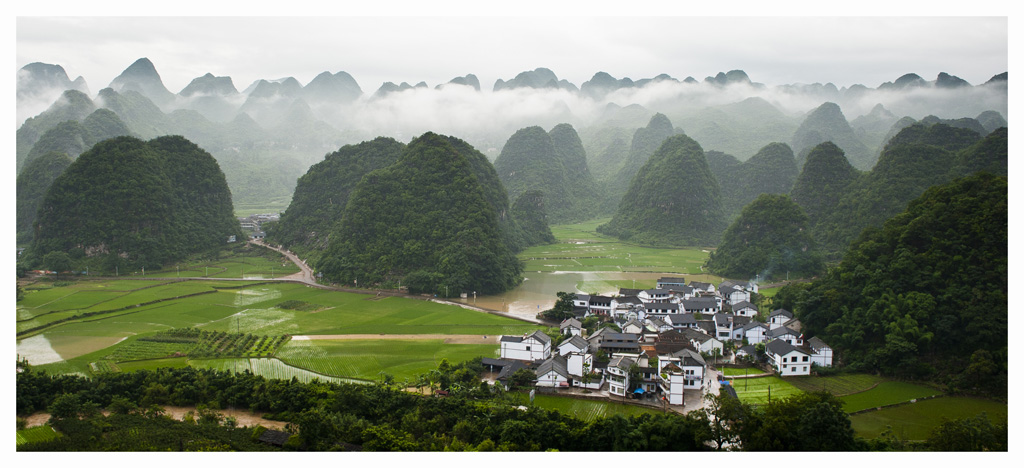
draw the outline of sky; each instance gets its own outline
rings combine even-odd
[[[174,17],[156,16],[104,16],[91,9],[82,14],[73,4],[64,17],[21,15],[16,18],[16,66],[39,62],[62,65],[71,79],[83,76],[94,94],[137,59],[147,57],[154,63],[167,88],[175,93],[204,73],[231,77],[240,92],[258,79],[296,78],[303,86],[321,72],[348,71],[366,93],[372,93],[384,82],[426,82],[430,87],[473,72],[488,91],[497,79],[509,80],[522,71],[545,67],[578,86],[599,71],[636,80],[666,73],[680,80],[689,76],[699,79],[736,68],[746,71],[753,81],[768,84],[831,82],[839,87],[861,84],[872,88],[912,72],[931,80],[944,71],[978,85],[1009,69],[1008,17],[859,17],[829,16],[828,10],[810,9],[814,16],[722,16],[728,9],[705,13],[718,16],[580,16],[571,10],[542,9],[551,16],[510,17],[488,10],[468,10],[485,16],[447,16],[442,11],[412,8],[410,13],[433,16],[399,17],[367,11],[370,16],[240,17],[249,11],[228,10],[227,16]],[[630,14],[649,14],[660,10],[634,7]],[[583,11],[608,15],[609,8],[594,7]],[[606,6],[612,3],[595,2],[584,5]],[[315,11],[295,8],[292,13]]]

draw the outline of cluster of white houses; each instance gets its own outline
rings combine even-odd
[[[742,284],[726,281],[716,287],[711,283],[691,282],[687,285],[683,278],[660,278],[655,289],[621,289],[617,296],[577,295],[574,301],[574,316],[580,318],[598,314],[613,320],[620,325],[621,333],[603,327],[584,339],[581,322],[576,318],[567,319],[560,324],[561,333],[569,337],[552,350],[552,339],[540,331],[525,336],[501,336],[500,341],[501,359],[487,359],[483,363],[502,369],[498,377],[502,381],[520,368],[535,370],[537,386],[600,388],[607,382],[609,394],[624,396],[631,390],[639,394],[660,394],[670,404],[683,404],[684,390],[703,390],[709,382],[706,376],[707,365],[702,355],[722,355],[724,342],[744,343],[735,356],[755,355],[755,344],[765,343],[765,356],[781,376],[808,375],[813,365],[832,366],[832,350],[818,338],[804,339],[799,321],[788,311],[781,309],[771,312],[766,324],[756,320],[758,308],[749,301],[757,289],[756,283]],[[600,352],[609,359],[601,362],[594,359]],[[631,378],[639,378],[641,382],[631,382],[630,369],[636,366]]]

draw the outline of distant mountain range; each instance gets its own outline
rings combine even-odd
[[[297,178],[326,155],[344,146],[384,136],[404,142],[427,131],[459,136],[494,162],[515,132],[530,127],[549,129],[568,123],[567,148],[551,157],[579,159],[570,165],[587,172],[576,192],[590,185],[609,195],[590,207],[573,207],[570,216],[586,217],[591,209],[612,215],[637,171],[665,138],[684,132],[705,150],[721,152],[743,163],[771,143],[785,143],[791,146],[799,167],[812,147],[827,140],[835,143],[858,170],[870,170],[888,140],[914,122],[939,122],[986,133],[1006,125],[1008,74],[1003,72],[976,86],[948,73],[940,73],[932,82],[910,72],[872,89],[861,84],[841,88],[829,83],[767,85],[756,82],[742,70],[724,71],[700,80],[693,77],[678,79],[666,74],[636,80],[600,72],[578,86],[543,68],[525,71],[484,88],[476,75],[467,74],[436,85],[386,82],[373,91],[364,90],[350,73],[325,71],[304,85],[293,77],[256,80],[242,89],[229,76],[201,75],[176,93],[166,88],[154,63],[141,57],[94,95],[82,77],[71,80],[61,66],[33,62],[18,71],[18,111],[17,164],[20,169],[43,148],[32,149],[47,132],[69,121],[80,122],[99,109],[111,110],[126,128],[117,132],[147,139],[170,134],[182,135],[209,151],[221,164],[238,206],[287,206]],[[57,146],[67,148],[71,157],[87,149],[91,142],[64,132],[49,136],[47,152]],[[549,186],[543,200],[549,214],[556,214],[565,206]]]

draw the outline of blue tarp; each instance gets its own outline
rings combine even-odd
[[[636,393],[643,394],[645,392],[643,388],[638,388],[633,392]]]

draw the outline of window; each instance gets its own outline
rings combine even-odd
[[[804,362],[806,362],[810,359],[809,358],[808,356],[804,356],[803,359]]]
[[[526,351],[531,351],[531,346],[526,346]]]

